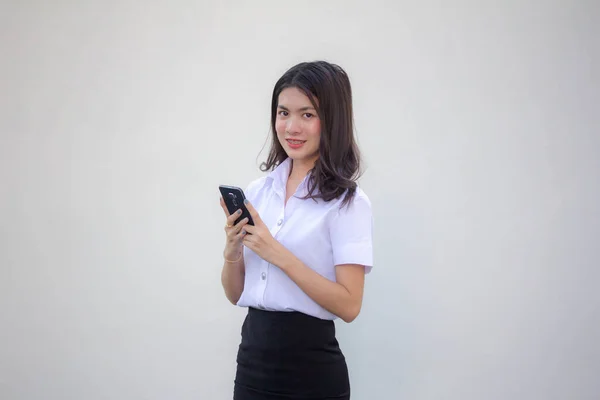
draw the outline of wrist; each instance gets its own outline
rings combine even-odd
[[[280,250],[279,248],[277,252],[278,256],[276,262],[272,264],[276,264],[282,271],[287,272],[291,267],[292,269],[293,264],[296,259],[294,255],[282,245]]]
[[[223,257],[225,261],[232,262],[236,262],[240,260],[243,254],[243,249],[241,248],[239,249],[225,249],[223,252]]]

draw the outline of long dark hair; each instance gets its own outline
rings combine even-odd
[[[279,95],[285,88],[294,87],[302,91],[310,100],[317,112],[321,122],[321,132],[319,150],[319,157],[310,173],[308,184],[308,194],[305,198],[321,198],[325,201],[330,201],[344,195],[342,205],[348,204],[356,192],[357,185],[356,181],[360,175],[360,153],[354,137],[352,97],[350,81],[347,74],[340,66],[323,61],[301,63],[289,69],[276,83],[272,94],[271,115],[272,142],[267,160],[261,164],[261,171],[273,170],[288,157],[277,137],[276,122]]]

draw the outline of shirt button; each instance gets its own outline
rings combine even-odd
[[[281,219],[277,221],[277,225],[280,226],[282,225],[283,221],[283,219]]]
[[[266,278],[266,273],[264,272],[262,272],[261,276],[262,280],[265,280]]]

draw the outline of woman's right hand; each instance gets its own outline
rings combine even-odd
[[[226,260],[236,260],[240,258],[243,247],[242,241],[246,233],[243,228],[248,222],[248,218],[243,219],[235,225],[234,224],[241,214],[241,210],[238,210],[230,215],[228,210],[222,197],[221,196],[220,203],[226,216],[226,224],[225,228],[226,236],[226,243],[223,255]]]

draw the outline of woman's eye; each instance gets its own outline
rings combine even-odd
[[[285,111],[281,110],[280,112],[279,110],[279,115],[283,116],[287,116],[287,114],[288,116],[287,111]]]
[[[313,117],[313,114],[309,113],[305,113],[304,115],[305,117],[310,119],[311,118]]]

